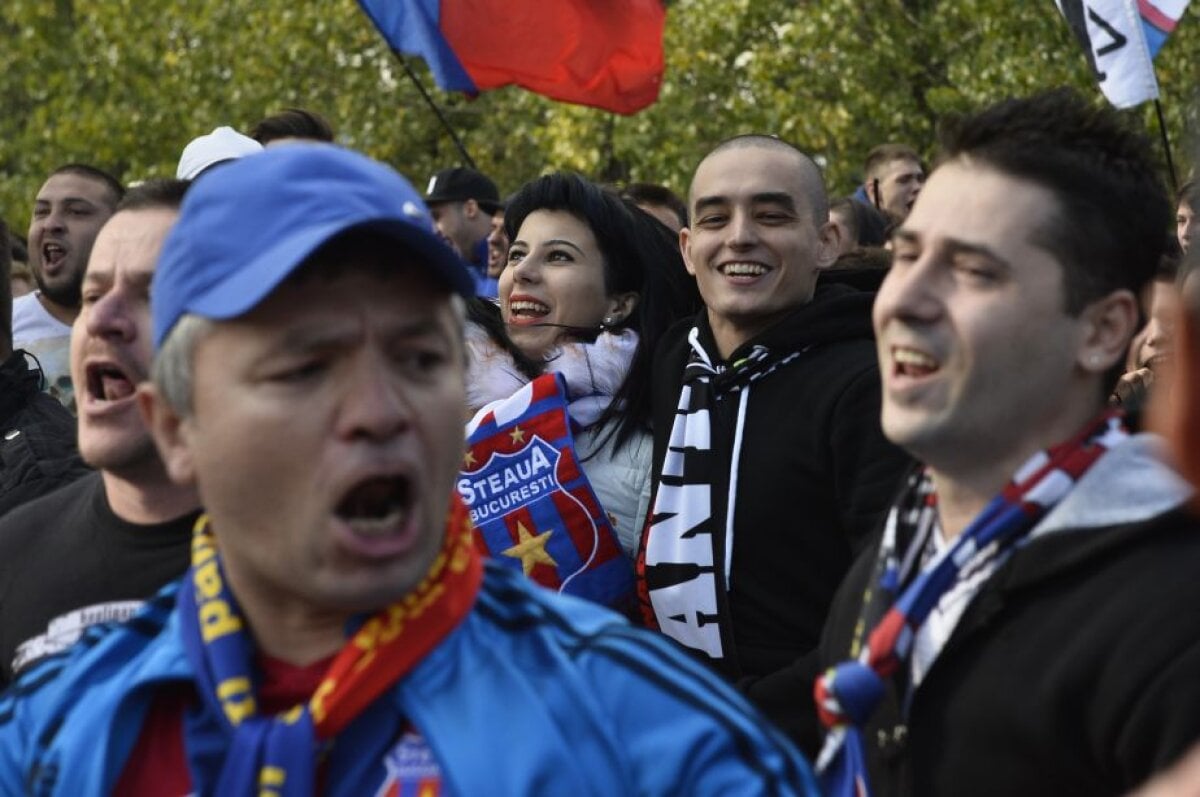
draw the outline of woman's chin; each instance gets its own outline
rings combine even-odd
[[[540,362],[558,342],[561,337],[562,330],[546,327],[538,327],[518,325],[508,325],[507,330],[510,339],[517,348],[526,356]]]

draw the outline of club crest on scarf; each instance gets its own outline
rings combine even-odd
[[[499,562],[516,569],[543,586],[610,606],[623,606],[632,600],[633,572],[622,553],[613,528],[579,463],[568,413],[568,394],[563,376],[548,373],[529,383],[512,396],[483,408],[468,425],[467,451],[458,483],[458,493],[470,510],[479,549]]]

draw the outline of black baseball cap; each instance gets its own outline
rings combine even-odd
[[[485,212],[493,213],[502,206],[498,190],[494,182],[479,171],[465,167],[455,167],[438,171],[430,180],[426,191],[425,202],[430,205],[438,203],[474,199]]]

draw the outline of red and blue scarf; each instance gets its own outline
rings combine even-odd
[[[547,374],[533,380],[509,398],[484,407],[468,426],[467,450],[458,485],[459,494],[470,509],[480,549],[495,560],[518,570],[544,587],[622,609],[633,603],[633,569],[621,550],[616,533],[583,470],[576,452],[569,414],[567,386],[561,374]]]
[[[956,584],[967,566],[976,569],[981,557],[996,559],[1007,556],[1054,506],[1069,493],[1081,476],[1107,451],[1126,437],[1118,413],[1106,412],[1068,442],[1036,454],[1024,463],[1004,490],[991,501],[942,555],[923,568],[916,564],[915,552],[931,534],[939,534],[935,493],[928,470],[923,468],[910,482],[904,496],[890,511],[876,566],[881,594],[895,599],[870,632],[858,658],[830,668],[815,681],[814,698],[827,737],[817,765],[825,793],[837,797],[867,797],[870,793],[861,730],[878,708],[886,691],[886,681],[910,661],[916,635],[940,600]],[[898,540],[911,540],[903,556]]]
[[[355,734],[378,746],[378,750],[359,750],[360,764],[352,769],[352,776],[361,779],[361,787],[347,793],[371,793],[383,781],[385,752],[399,740],[404,718],[386,712],[366,711],[441,642],[469,614],[482,580],[482,565],[473,543],[473,532],[466,509],[456,498],[449,513],[444,544],[424,580],[402,599],[358,623],[308,702],[275,716],[263,716],[257,711],[255,645],[249,628],[228,585],[217,544],[205,515],[197,521],[192,546],[192,564],[178,598],[183,640],[205,710],[189,713],[184,726],[197,794],[312,795],[315,791],[315,765],[337,735],[360,717],[379,726],[374,732]]]

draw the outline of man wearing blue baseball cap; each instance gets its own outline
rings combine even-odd
[[[196,525],[191,571],[126,625],[88,633],[78,647],[25,673],[0,703],[0,793],[79,794],[246,794],[815,793],[806,764],[748,705],[694,661],[600,608],[551,593],[479,560],[467,514],[453,490],[463,451],[464,358],[461,300],[474,287],[462,261],[437,238],[422,199],[394,172],[360,155],[327,145],[283,147],[227,166],[195,185],[165,246],[151,289],[155,366],[138,396],[172,479],[196,486],[207,512]]]

